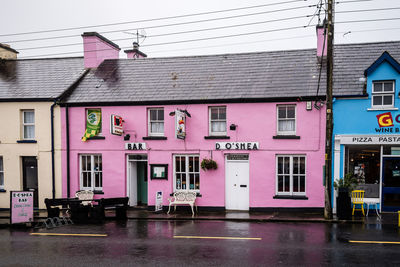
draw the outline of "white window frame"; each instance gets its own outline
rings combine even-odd
[[[394,108],[394,103],[395,99],[394,94],[395,96],[395,81],[391,80],[385,80],[381,81],[373,81],[372,84],[371,106],[371,108],[375,109],[379,109]],[[392,98],[392,104],[388,105],[384,105],[383,103],[384,99],[383,98],[386,96],[391,96]],[[382,105],[374,105],[374,98],[375,96],[382,97],[382,101]],[[387,83],[392,83],[392,91],[384,91],[384,84]],[[375,85],[379,83],[380,84],[382,84],[382,91],[380,92],[375,92]]]
[[[289,104],[285,105],[277,105],[276,112],[276,119],[277,117],[276,124],[276,129],[277,135],[296,135],[297,123],[297,106],[294,104]],[[294,130],[292,131],[279,131],[279,121],[282,120],[292,120],[294,119],[295,123],[294,124]],[[284,108],[290,107],[294,107],[294,118],[284,118],[279,118],[279,108],[283,108],[281,107],[286,107]]]
[[[0,156],[0,175],[2,175],[3,179],[2,183],[1,183],[0,184],[0,189],[3,190],[4,190],[5,177],[4,174],[4,160],[3,156]],[[0,183],[1,181],[0,179]]]
[[[79,162],[80,170],[79,174],[80,180],[80,189],[82,190],[101,191],[102,191],[103,187],[103,174],[102,169],[98,171],[94,170],[94,157],[100,157],[101,161],[101,166],[103,165],[102,154],[80,154],[79,157]],[[91,185],[90,187],[86,186],[87,187],[84,187],[83,182],[83,171],[82,160],[83,156],[86,157],[90,157],[91,163],[91,170],[86,172],[90,173]],[[101,186],[95,186],[95,175],[96,171],[101,174]]]
[[[208,110],[209,112],[209,136],[226,136],[227,134],[227,110],[226,106],[210,106]],[[211,115],[212,113],[212,109],[218,109],[218,115],[219,113],[219,109],[225,109],[225,119],[215,119],[213,120]],[[216,132],[212,131],[212,122],[225,122],[225,131],[223,132]]]
[[[85,122],[84,126],[86,130],[87,120],[88,112],[89,110],[93,110],[100,111],[101,117],[100,128],[98,134],[98,136],[102,136],[102,131],[103,117],[102,110],[99,108],[87,108],[85,111]]]
[[[148,118],[148,136],[164,136],[165,130],[165,116],[164,108],[148,108],[148,114],[147,112]],[[151,111],[154,110],[162,110],[164,114],[164,119],[162,120],[156,120],[152,121],[151,118]],[[164,126],[163,128],[164,130],[162,133],[154,133],[150,130],[152,130],[151,125],[154,121],[154,123],[158,123],[162,122]]]
[[[293,155],[279,154],[281,155],[276,155],[276,176],[275,174],[276,180],[276,195],[287,196],[306,196],[307,180],[307,159],[306,155]],[[289,188],[289,192],[280,192],[279,189],[279,175],[283,175],[278,173],[278,158],[280,158],[281,157],[290,157],[289,170],[290,168],[288,176],[289,175],[290,176],[289,180],[290,184]],[[300,157],[304,158],[304,167],[305,173],[303,174],[295,174],[298,176],[304,176],[304,192],[294,192],[293,189],[293,183],[294,185],[293,178],[294,174],[293,173],[293,158],[295,158],[296,157]],[[285,185],[283,185],[284,189]]]
[[[30,110],[22,110],[22,139],[25,140],[35,140],[35,111],[32,109],[28,109]],[[25,126],[33,126],[33,137],[29,138],[25,137]],[[34,121],[31,123],[29,123],[25,122],[25,114],[29,112],[34,114],[33,115]]]
[[[191,191],[199,193],[201,188],[201,184],[200,183],[201,179],[200,174],[200,155],[198,154],[175,154],[177,155],[173,155],[173,188],[174,192],[181,191]],[[185,157],[185,172],[181,172],[186,174],[186,189],[178,189],[176,186],[176,157]],[[193,172],[189,172],[189,157],[198,157],[199,161],[198,172],[195,171],[195,167],[194,170]],[[199,178],[199,189],[190,189],[190,175],[188,175],[192,173],[194,174],[198,174]]]

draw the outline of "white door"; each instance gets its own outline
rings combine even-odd
[[[249,166],[248,155],[240,155],[239,157],[236,155],[227,155],[226,166],[226,191],[225,208],[229,210],[249,210]]]
[[[132,206],[137,206],[137,162],[135,161],[128,161],[128,189],[129,205]]]

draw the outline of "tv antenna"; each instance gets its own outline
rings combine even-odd
[[[126,32],[122,32],[124,33],[136,36],[136,40],[137,44],[140,44],[144,42],[147,36],[147,35],[144,29],[138,29],[137,28],[136,33]],[[140,43],[140,38],[144,38],[141,41]]]

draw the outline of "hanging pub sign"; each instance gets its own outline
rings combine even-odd
[[[11,217],[10,215],[11,224],[18,223],[28,223],[33,222],[33,195],[34,193],[30,191],[11,191],[10,194],[10,203]]]
[[[117,135],[121,136],[123,133],[123,120],[121,116],[115,115],[111,115],[111,125],[110,130],[111,134],[116,135]]]
[[[86,141],[89,138],[98,135],[99,131],[100,133],[101,125],[101,110],[92,109],[94,110],[88,109],[87,111],[86,124],[86,128],[83,138],[82,136],[82,141]]]
[[[258,150],[259,148],[259,143],[257,142],[216,142],[216,150]]]
[[[186,114],[183,112],[179,110],[176,110],[175,113],[176,138],[184,140],[186,136],[186,126],[185,128],[186,120]]]

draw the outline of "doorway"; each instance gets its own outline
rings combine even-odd
[[[249,210],[249,154],[227,154],[226,157],[226,164],[225,199],[225,208],[228,210]]]
[[[127,194],[129,198],[129,206],[147,206],[148,200],[148,181],[147,168],[148,170],[147,161],[147,155],[128,155],[127,164]]]
[[[382,176],[382,211],[396,211],[400,210],[400,157],[383,157]]]
[[[22,161],[23,183],[23,191],[30,191],[34,193],[34,199],[33,197],[34,203],[34,208],[38,208],[38,176],[37,165],[37,161],[36,157],[22,157]]]

